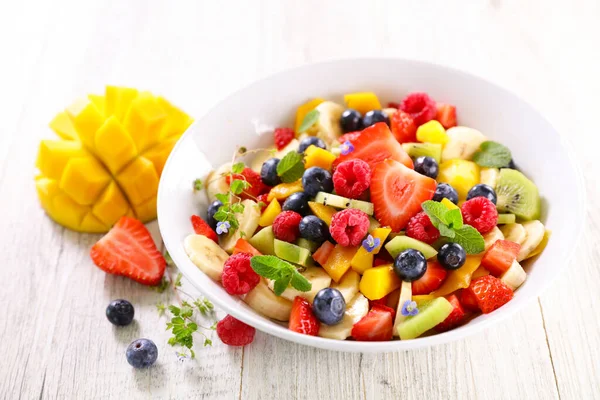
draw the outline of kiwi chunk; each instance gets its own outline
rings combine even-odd
[[[495,190],[497,197],[497,210],[504,213],[511,213],[524,220],[531,220],[539,218],[541,206],[541,202],[537,186],[520,172],[516,170],[504,168],[500,170]]]
[[[249,243],[260,252],[265,255],[275,255],[274,244],[274,239],[275,241],[272,225],[264,228],[258,232],[250,239],[249,238]]]
[[[318,249],[319,245],[319,244],[304,238],[300,238],[296,241],[296,245],[309,250],[311,253],[314,252]]]
[[[324,192],[318,192],[316,196],[314,201],[321,204],[334,207],[343,209],[352,208],[360,210],[364,212],[369,215],[373,215],[374,209],[373,203],[357,200],[349,199],[341,196],[328,193]]]
[[[442,149],[442,145],[435,143],[404,143],[401,145],[411,158],[415,159],[422,156],[426,156],[434,158],[439,164],[441,160]]]
[[[386,249],[393,258],[394,258],[403,251],[409,249],[414,249],[420,251],[424,255],[427,260],[437,255],[437,251],[431,246],[425,243],[410,237],[406,236],[396,236],[395,238],[388,242],[385,246]]]
[[[274,247],[275,255],[280,258],[287,261],[304,266],[310,266],[309,261],[311,254],[309,250],[305,248],[286,242],[276,239],[274,241]]]
[[[448,300],[443,297],[439,297],[435,299],[418,306],[419,312],[417,315],[408,318],[397,327],[398,334],[402,340],[415,339],[445,320],[450,315],[453,310],[453,306]]]
[[[498,214],[497,224],[499,225],[515,223],[516,221],[516,216],[513,214]]]

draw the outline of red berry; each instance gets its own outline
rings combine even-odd
[[[462,323],[465,316],[465,312],[456,295],[452,295],[445,297],[450,303],[453,307],[453,309],[449,316],[442,322],[435,327],[434,329],[439,332],[444,332],[454,328]]]
[[[233,254],[242,253],[247,253],[253,256],[263,255],[249,243],[249,242],[242,238],[241,238],[239,239],[238,239],[235,245],[233,250]]]
[[[289,322],[289,329],[295,332],[313,336],[317,335],[320,327],[320,323],[312,312],[312,308],[309,302],[305,299],[299,296],[296,296],[293,302]]]
[[[371,171],[369,165],[362,160],[358,159],[346,161],[338,165],[333,175],[333,182],[336,193],[339,195],[353,199],[359,198],[370,185],[371,175]]]
[[[293,211],[283,211],[276,217],[273,223],[273,231],[275,238],[288,242],[294,242],[298,238],[299,234],[299,225],[302,218],[300,214]]]
[[[218,237],[215,231],[200,217],[196,215],[191,215],[191,222],[195,233],[199,235],[203,235],[217,243],[218,243]]]
[[[295,133],[292,129],[288,128],[276,128],[274,132],[274,141],[276,146],[278,150],[282,150],[286,146],[295,138]]]
[[[358,341],[384,341],[391,340],[393,335],[393,317],[388,307],[383,308],[375,304],[372,309],[359,321],[352,328],[351,334],[354,339]]]
[[[398,142],[403,143],[412,142],[416,142],[416,130],[417,128],[412,117],[408,114],[401,110],[399,110],[393,114],[390,119],[391,126],[391,130],[394,136]]]
[[[232,180],[246,180],[250,186],[241,193],[240,197],[246,199],[250,199],[254,200],[260,195],[269,191],[270,190],[269,186],[268,186],[263,183],[259,173],[256,172],[250,168],[246,167],[241,174],[232,174],[226,176],[226,180],[227,184],[231,184]]]
[[[438,289],[442,284],[447,275],[447,271],[437,262],[428,262],[426,271],[424,275],[417,280],[412,282],[412,295],[424,295],[429,294],[434,291]]]
[[[394,108],[399,109],[400,105],[400,103],[394,102],[389,102],[388,104],[388,108]]]
[[[498,218],[498,213],[496,207],[492,201],[484,197],[476,197],[465,202],[461,207],[461,212],[463,217],[464,223],[472,226],[482,234],[484,234],[490,231],[496,226]]]
[[[520,251],[520,244],[506,240],[497,240],[486,252],[480,264],[489,271],[493,276],[500,276],[509,269],[511,265],[516,259]]]
[[[452,105],[439,103],[437,105],[437,110],[435,119],[442,124],[445,129],[448,129],[452,127],[457,126],[456,107]]]
[[[333,251],[335,247],[335,245],[328,241],[326,241],[313,253],[312,257],[315,261],[321,265],[324,265]]]
[[[261,206],[261,215],[269,204],[268,199],[268,193],[263,193],[257,197],[257,201],[258,203],[262,203]]]
[[[375,257],[373,264],[373,267],[381,266],[382,265],[386,265],[391,263],[390,261],[379,257]]]
[[[228,315],[218,322],[216,329],[217,334],[223,343],[232,346],[244,346],[251,343],[254,339],[256,329],[236,319],[230,315]]]
[[[357,209],[345,209],[333,215],[330,227],[330,232],[333,239],[342,246],[356,246],[360,245],[363,239],[367,234],[370,224],[368,215],[362,211]]]
[[[410,115],[413,119],[417,127],[435,118],[437,110],[435,101],[429,97],[426,93],[415,92],[406,96],[402,101],[399,108]]]
[[[463,289],[460,295],[460,302],[463,307],[468,310],[473,311],[478,311],[477,299],[476,298],[472,292]]]
[[[342,135],[338,138],[338,142],[343,144],[344,143],[347,141],[351,141],[355,140],[359,137],[362,132],[363,131],[357,131],[355,132],[350,132]]]
[[[476,301],[478,308],[485,314],[489,313],[499,308],[513,298],[513,291],[503,282],[501,280],[490,275],[487,275],[482,277],[472,280],[469,287],[463,291],[463,296],[468,296],[473,295]]]
[[[252,257],[252,255],[248,253],[238,253],[229,257],[224,264],[222,274],[222,285],[229,294],[234,295],[241,295],[250,292],[260,282],[260,276],[252,269],[250,261]]]
[[[435,242],[440,236],[438,229],[434,227],[428,215],[424,211],[417,214],[410,219],[406,227],[406,235],[410,237],[426,243],[431,244]]]

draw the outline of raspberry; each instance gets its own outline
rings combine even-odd
[[[246,180],[250,186],[243,191],[243,193],[239,196],[245,199],[250,199],[254,200],[260,195],[270,190],[270,188],[262,182],[262,180],[259,174],[250,168],[246,167],[241,174],[232,174],[226,176],[226,183],[230,184],[232,180]]]
[[[289,242],[293,242],[298,238],[299,234],[299,225],[302,218],[300,214],[293,211],[283,211],[276,217],[273,223],[273,231],[275,238],[285,241]]]
[[[496,207],[492,201],[485,197],[476,197],[469,200],[462,204],[461,211],[463,217],[464,223],[472,226],[482,234],[484,234],[490,231],[496,226],[498,218],[498,213]]]
[[[412,142],[416,142],[416,126],[412,117],[408,114],[401,110],[399,110],[392,115],[390,120],[391,126],[391,130],[394,136],[398,142],[403,143]]]
[[[248,253],[238,253],[229,257],[225,262],[222,273],[222,284],[228,294],[235,295],[241,295],[250,292],[260,282],[260,277],[252,268],[250,262],[252,255]]]
[[[412,238],[419,240],[428,244],[434,243],[440,236],[438,229],[434,227],[428,215],[424,212],[420,212],[411,218],[408,223],[406,229],[406,235]]]
[[[402,101],[399,108],[403,111],[407,113],[413,118],[414,122],[417,127],[435,118],[437,111],[435,101],[425,93],[414,92],[406,96]]]
[[[367,234],[370,223],[367,214],[360,210],[356,209],[345,209],[333,215],[330,227],[330,232],[333,239],[342,246],[356,246],[360,245],[363,239]]]
[[[333,182],[336,193],[339,195],[353,199],[360,197],[370,185],[371,175],[371,171],[369,166],[365,161],[358,159],[353,159],[340,163],[337,167],[333,175]]]
[[[399,103],[395,102],[389,102],[388,104],[388,108],[394,108],[399,109],[400,105]]]
[[[262,202],[264,204],[261,204],[261,215],[269,204],[268,199],[268,193],[265,193],[258,196],[257,197],[257,202],[260,203]]]
[[[251,343],[254,339],[256,329],[236,319],[230,315],[228,315],[218,322],[216,329],[217,334],[223,343],[232,346],[243,346]]]
[[[288,128],[276,128],[274,132],[274,141],[276,146],[278,150],[282,150],[286,146],[295,138],[295,133],[292,129]]]

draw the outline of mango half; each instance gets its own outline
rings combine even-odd
[[[170,103],[165,98],[131,88],[107,86],[104,95],[91,95],[75,102],[51,121],[50,127],[60,138],[41,141],[38,151],[36,166],[39,172],[35,179],[36,188],[42,207],[53,220],[70,229],[81,232],[97,233],[106,232],[123,215],[133,216],[144,222],[156,219],[156,198],[159,179],[168,156],[178,139],[193,121],[187,114]]]

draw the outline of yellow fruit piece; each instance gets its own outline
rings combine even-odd
[[[67,195],[80,205],[91,205],[94,201],[102,192],[106,186],[110,183],[111,177],[101,164],[94,157],[82,157],[69,160],[64,169],[59,185],[60,189]]]
[[[138,96],[138,90],[133,88],[110,86],[110,85],[105,88],[105,106],[104,113],[106,117],[115,116],[121,122],[123,122],[126,115],[131,106],[132,101]]]
[[[366,270],[363,274],[359,285],[359,289],[362,294],[370,300],[378,300],[400,287],[402,282],[394,272],[391,264],[371,268]]]
[[[144,158],[137,158],[127,166],[116,178],[119,185],[124,191],[130,203],[134,206],[140,205],[156,195],[159,179],[155,169],[151,162]]]
[[[104,118],[93,103],[88,99],[80,99],[75,102],[69,107],[66,110],[77,133],[78,137],[85,146],[92,151],[94,151],[94,139],[96,132],[104,123]]]
[[[156,207],[157,203],[157,199],[155,195],[149,199],[141,204],[135,205],[133,207],[136,218],[143,221],[147,221],[155,219],[157,216],[157,209]]]
[[[449,137],[441,123],[435,120],[432,120],[418,127],[416,134],[417,140],[421,142],[436,143],[444,145],[449,141]]]
[[[290,183],[282,183],[272,188],[269,193],[267,198],[270,203],[274,199],[281,200],[285,199],[294,193],[303,191],[303,188],[301,180]]]
[[[319,203],[308,201],[309,207],[315,216],[316,216],[325,222],[329,226],[331,225],[331,221],[333,216],[338,210],[330,206],[327,206]]]
[[[56,180],[60,180],[65,167],[71,159],[83,157],[90,157],[89,153],[85,151],[79,141],[65,140],[41,140],[36,161],[36,166],[40,171],[43,176]]]
[[[88,98],[96,107],[101,114],[104,115],[105,100],[105,96],[102,95],[90,94],[89,93]]]
[[[118,187],[116,182],[112,181],[107,187],[95,203],[92,209],[93,214],[107,226],[111,226],[115,224],[121,216],[126,215],[130,208],[126,198]]]
[[[334,160],[337,159],[335,155],[328,151],[313,145],[310,145],[305,151],[305,168],[307,169],[311,167],[319,167],[330,171]]]
[[[327,262],[322,266],[329,275],[336,283],[339,282],[343,275],[347,272],[350,267],[350,263],[357,250],[355,247],[344,247],[338,244],[337,244],[327,260]]]
[[[106,120],[104,124],[97,132],[95,136],[94,146],[99,157],[113,175],[118,173],[123,167],[135,157],[137,153],[133,141],[124,128],[119,122],[115,116],[111,116]]]
[[[439,173],[437,178],[438,182],[447,183],[451,185],[457,192],[460,199],[465,199],[469,190],[479,182],[480,173],[478,165],[471,161],[457,159],[453,159],[441,163],[439,167]]]
[[[276,217],[280,214],[282,210],[279,201],[275,199],[273,199],[263,212],[259,220],[259,225],[263,227],[272,225]]]
[[[163,108],[167,114],[167,118],[163,127],[161,135],[162,138],[179,137],[182,133],[186,131],[193,121],[193,119],[180,109],[172,104],[163,97],[159,96],[156,99],[159,106]]]
[[[412,296],[412,301],[415,301],[418,305],[432,300],[436,297],[430,294],[429,294],[427,295],[416,295]]]
[[[296,116],[295,121],[295,132],[297,133],[307,113],[311,111],[315,108],[320,104],[326,100],[319,98],[315,98],[303,104],[297,108]]]
[[[430,294],[437,297],[445,296],[459,289],[467,288],[470,284],[473,274],[480,266],[483,255],[468,255],[464,265],[457,269],[449,272],[441,287]]]
[[[179,137],[177,136],[160,143],[143,153],[143,157],[147,159],[153,163],[157,172],[159,176],[161,175],[165,164],[167,160],[169,155],[174,147]]]
[[[88,213],[83,219],[80,226],[84,230],[88,232],[103,232],[107,227],[97,218],[91,213]]]
[[[141,93],[132,101],[131,106],[125,117],[124,124],[125,128],[130,134],[138,150],[143,151],[160,140],[161,133],[167,118],[167,113],[150,93]]]
[[[69,116],[66,112],[60,112],[52,120],[49,125],[52,130],[63,139],[68,140],[78,140],[77,133]]]
[[[538,246],[528,255],[527,255],[526,259],[528,259],[538,255],[544,250],[547,245],[552,232],[551,231],[551,230],[546,229],[545,232],[544,236],[542,240]]]
[[[471,277],[471,280],[474,279],[484,276],[489,275],[490,273],[487,269],[482,266],[479,266],[473,273]]]
[[[379,110],[382,108],[378,98],[374,93],[370,92],[361,92],[357,93],[353,93],[344,95],[344,100],[348,108],[357,110],[359,112],[363,115],[369,111],[374,110]]]
[[[378,254],[380,250],[383,245],[385,240],[391,232],[391,228],[376,228],[370,233],[374,239],[379,239],[381,243],[377,247],[370,252],[362,246],[358,250],[354,256],[351,261],[351,266],[353,270],[362,275],[367,269],[374,267],[373,266],[374,255]]]
[[[445,205],[448,210],[457,209],[459,209],[459,207],[447,198],[443,198],[441,201],[442,204]]]

